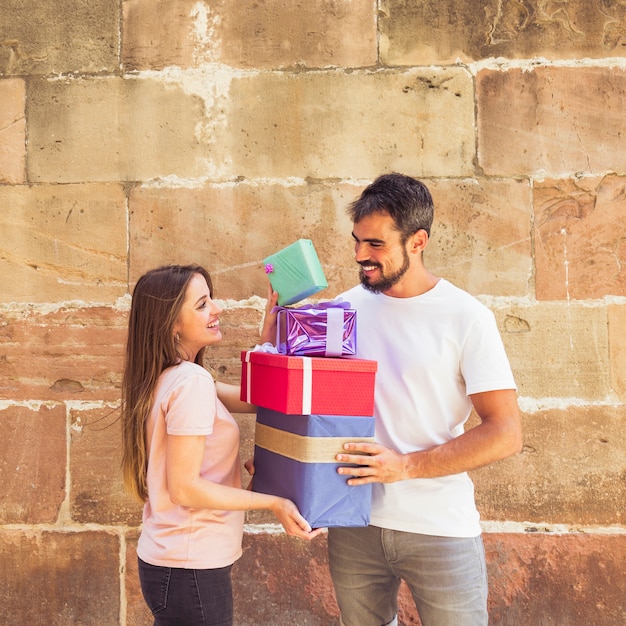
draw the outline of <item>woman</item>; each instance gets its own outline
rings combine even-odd
[[[242,554],[242,539],[245,510],[269,509],[276,515],[288,534],[307,539],[317,536],[290,500],[241,489],[238,426],[229,411],[253,412],[256,408],[240,401],[236,387],[223,385],[220,394],[226,404],[219,400],[213,378],[202,365],[205,348],[220,341],[219,315],[222,311],[212,299],[212,284],[208,272],[198,265],[161,267],[145,273],[136,284],[132,299],[122,393],[124,482],[128,490],[144,502],[142,531],[138,542],[139,574],[144,597],[155,618],[154,625],[225,626],[233,624],[231,566]],[[262,342],[271,330],[271,318],[263,327]],[[277,294],[269,292],[268,309],[275,304]]]

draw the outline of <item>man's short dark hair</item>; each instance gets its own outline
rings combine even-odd
[[[429,237],[433,219],[434,207],[431,195],[427,187],[420,181],[411,177],[397,173],[391,173],[380,176],[363,191],[360,197],[348,207],[348,212],[354,224],[358,222],[363,218],[374,213],[386,213],[391,216],[404,241],[419,230],[425,230]]]

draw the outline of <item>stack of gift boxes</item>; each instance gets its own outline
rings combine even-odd
[[[346,302],[331,302],[295,307],[290,306],[326,287],[327,283],[311,240],[300,240],[263,261],[272,286],[279,293],[276,346],[261,346],[253,351],[242,352],[241,399],[258,406],[255,439],[253,490],[285,497],[295,502],[302,514],[312,527],[363,526],[368,525],[371,500],[371,485],[347,486],[347,477],[337,473],[336,455],[342,451],[345,441],[374,441],[374,387],[377,362],[355,358],[357,315]]]

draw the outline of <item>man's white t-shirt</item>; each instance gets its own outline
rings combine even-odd
[[[492,312],[472,296],[441,278],[432,290],[415,297],[397,298],[369,292],[359,285],[341,295],[357,312],[357,357],[378,361],[375,395],[376,441],[400,453],[423,450],[461,435],[472,408],[469,394],[516,387],[507,356]],[[429,535],[456,537],[473,537],[480,534],[479,515],[475,505],[473,484],[466,472],[437,478],[411,479],[388,484],[374,483],[370,525]]]

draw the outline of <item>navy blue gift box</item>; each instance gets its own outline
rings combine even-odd
[[[254,491],[276,495],[290,499],[297,505],[301,513],[313,528],[330,527],[351,527],[368,526],[371,503],[371,484],[355,486],[346,485],[348,477],[337,473],[337,468],[341,465],[334,459],[342,449],[343,443],[351,441],[374,441],[374,418],[370,416],[322,415],[293,415],[258,407],[254,457],[255,473],[251,484]]]

